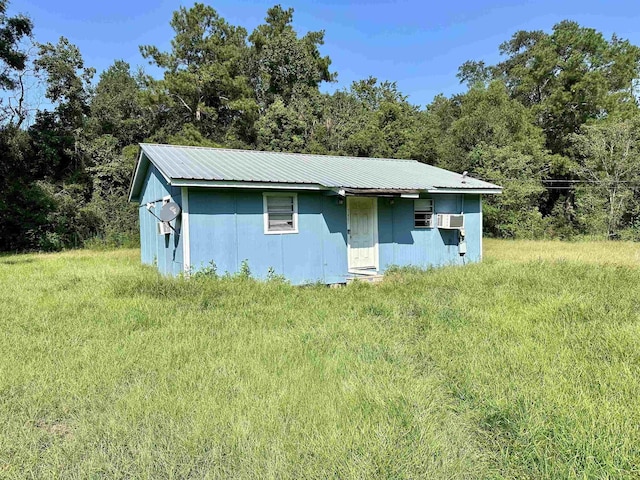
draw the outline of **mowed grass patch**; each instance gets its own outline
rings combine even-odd
[[[523,262],[536,260],[553,261],[576,261],[590,264],[619,265],[640,267],[640,243],[627,241],[566,241],[554,240],[550,241],[516,240],[484,239],[484,251],[486,258],[494,260],[504,260],[514,262]]]
[[[640,297],[640,273],[632,260],[611,262],[573,261],[562,255],[541,258],[530,252],[594,247],[589,243],[539,245],[490,241],[484,264],[422,272],[403,271],[389,275],[381,285],[355,284],[339,290],[318,286],[299,288],[276,282],[262,283],[239,279],[166,279],[139,265],[138,251],[90,252],[0,257],[0,349],[0,477],[273,478],[637,478],[640,455],[640,331],[637,304]],[[613,257],[605,251],[619,244],[600,244],[596,250],[603,260]],[[508,260],[502,252],[512,247],[523,254]]]

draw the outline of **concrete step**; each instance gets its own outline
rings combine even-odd
[[[384,277],[384,274],[366,275],[361,275],[353,274],[347,278],[347,284],[351,283],[356,280],[358,281],[372,283],[378,283],[382,281]]]

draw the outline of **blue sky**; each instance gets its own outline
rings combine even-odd
[[[463,90],[455,76],[459,65],[470,59],[483,59],[489,63],[499,61],[498,46],[516,31],[539,29],[549,31],[554,24],[563,19],[571,19],[602,32],[609,38],[613,32],[640,45],[640,4],[637,0],[583,1],[467,0],[436,2],[412,0],[339,1],[335,0],[305,1],[282,1],[282,6],[295,8],[294,24],[299,33],[322,29],[326,31],[322,52],[332,58],[332,70],[338,72],[338,83],[323,86],[324,92],[346,87],[352,82],[372,75],[382,80],[397,81],[400,91],[407,95],[412,103],[425,106],[439,93],[449,95]],[[169,23],[173,11],[181,5],[192,6],[192,2],[140,0],[81,1],[71,0],[10,0],[9,12],[28,14],[34,20],[36,41],[55,42],[62,34],[80,48],[86,63],[101,72],[117,59],[124,59],[134,67],[139,65],[152,72],[139,53],[139,45],[151,44],[167,50],[173,35]],[[244,26],[249,32],[263,20],[267,9],[278,1],[217,0],[210,3],[229,23]]]

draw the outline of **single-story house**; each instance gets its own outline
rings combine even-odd
[[[219,274],[239,272],[245,262],[254,277],[265,278],[269,273],[283,276],[294,284],[320,282],[328,284],[341,283],[358,276],[379,275],[392,265],[427,267],[480,261],[482,254],[482,195],[502,193],[499,186],[412,160],[385,159],[269,152],[151,144],[141,144],[141,152],[131,184],[130,201],[140,202],[139,210],[142,263],[156,265],[162,273],[170,275],[193,272],[215,263]]]

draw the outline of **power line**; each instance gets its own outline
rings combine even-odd
[[[579,180],[569,179],[565,180],[561,179],[544,179],[540,182],[549,183],[593,183],[598,184],[607,183],[611,183],[613,182],[601,180]],[[640,184],[640,181],[636,180],[632,181],[626,181],[618,180],[613,183]],[[515,180],[514,178],[509,180]]]
[[[565,180],[554,179],[550,180],[529,180],[532,182],[537,182],[551,185],[547,188],[562,188],[563,186],[567,188],[573,188],[577,185],[595,186],[604,185],[617,185],[636,186],[640,186],[640,181],[606,181],[584,180]],[[529,181],[525,179],[503,178],[504,179],[485,179],[484,181],[500,183],[511,182],[518,182],[523,183]],[[561,185],[554,186],[554,185],[559,184]]]

